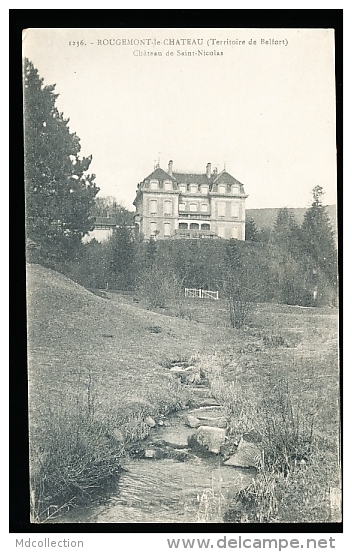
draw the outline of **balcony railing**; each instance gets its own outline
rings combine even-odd
[[[192,229],[176,229],[174,235],[172,236],[176,239],[183,239],[181,238],[190,239],[211,239],[216,238],[218,237],[215,232],[214,232],[210,230]]]
[[[202,213],[203,214],[198,213],[188,212],[187,213],[183,212],[179,212],[179,220],[184,219],[189,219],[206,220],[210,218],[210,214]]]

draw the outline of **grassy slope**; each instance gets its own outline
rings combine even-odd
[[[293,395],[301,405],[302,417],[309,410],[317,411],[316,426],[323,456],[317,463],[306,482],[297,479],[297,490],[286,499],[287,510],[282,509],[282,519],[286,521],[298,519],[303,510],[307,520],[326,520],[328,486],[338,486],[337,445],[339,384],[336,312],[331,309],[308,309],[279,305],[259,305],[252,319],[252,326],[245,332],[235,332],[227,326],[225,306],[220,302],[187,301],[186,306],[192,314],[193,322],[142,309],[129,298],[116,294],[110,294],[110,300],[98,297],[62,275],[38,265],[28,265],[28,336],[31,439],[38,446],[46,442],[48,433],[47,418],[55,416],[67,406],[73,406],[77,399],[85,401],[90,376],[93,382],[95,414],[103,422],[122,429],[125,433],[132,416],[152,415],[185,399],[168,372],[162,365],[164,360],[182,356],[188,358],[193,354],[199,354],[198,362],[220,363],[225,381],[238,383],[253,396],[265,393],[269,396],[276,375],[285,376],[289,381]],[[290,347],[272,347],[264,344],[263,336],[281,336]],[[310,492],[304,509],[302,505],[302,492]],[[161,327],[161,333],[152,333],[150,327]],[[318,506],[324,502],[324,513]],[[296,502],[300,511],[295,511]]]
[[[58,273],[37,265],[29,265],[27,274],[28,284],[28,329],[29,373],[31,420],[35,426],[46,417],[48,408],[55,409],[70,395],[76,396],[78,388],[86,387],[90,372],[97,393],[96,406],[105,416],[109,413],[113,416],[125,415],[129,410],[135,410],[140,405],[150,406],[151,411],[164,402],[167,390],[173,380],[160,363],[167,358],[175,358],[213,349],[215,342],[219,347],[226,338],[226,331],[148,311],[119,300],[118,296],[113,300],[100,298]],[[149,328],[156,326],[161,328],[161,333],[152,333]]]
[[[337,320],[337,313],[332,309],[301,308],[283,305],[259,305],[252,317],[252,326],[247,333],[241,348],[234,351],[233,358],[223,359],[226,368],[221,371],[227,384],[234,380],[240,387],[244,397],[248,396],[253,407],[260,396],[266,401],[269,416],[280,416],[281,410],[276,405],[279,390],[285,392],[285,383],[288,383],[295,419],[302,435],[309,435],[310,422],[314,419],[313,453],[307,464],[300,467],[286,479],[278,477],[274,494],[279,503],[278,511],[272,515],[268,515],[265,495],[257,504],[249,502],[249,517],[255,520],[256,511],[270,522],[326,522],[331,520],[329,492],[331,488],[340,488],[339,434],[339,370]],[[249,423],[261,433],[264,428],[262,414],[256,414]],[[270,341],[275,344],[276,338],[282,338],[285,346],[270,346]],[[249,407],[244,423],[248,423],[252,411]],[[234,420],[235,431],[238,423]]]

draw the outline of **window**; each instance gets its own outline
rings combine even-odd
[[[179,191],[180,189],[181,193],[185,193],[187,192],[187,188],[186,184],[180,184],[179,187]]]
[[[157,226],[156,222],[151,222],[150,225],[151,231],[151,235],[155,236],[156,232]]]
[[[233,185],[232,188],[232,193],[234,194],[238,194],[240,191],[240,189],[238,185]]]
[[[188,224],[186,223],[179,223],[179,229],[184,229],[182,230],[188,229]]]
[[[218,216],[221,217],[225,217],[225,209],[226,205],[225,202],[218,202],[217,206],[218,208]]]
[[[208,205],[204,203],[202,204],[201,205],[201,212],[207,212],[208,210]]]
[[[194,184],[191,184],[190,187],[190,192],[193,193],[197,193],[198,189],[198,186]]]
[[[172,202],[169,200],[165,200],[164,203],[164,214],[168,216],[171,216],[172,208]]]
[[[208,193],[208,186],[201,186],[201,192],[203,195],[207,195]]]
[[[179,203],[179,211],[185,211],[186,209],[186,204],[182,202],[183,203]]]
[[[197,223],[190,223],[190,229],[194,229],[199,230],[199,224]]]
[[[239,218],[240,208],[240,207],[239,203],[236,202],[231,204],[231,216],[235,218]]]
[[[225,236],[225,227],[223,226],[219,226],[218,229],[218,235],[220,238],[224,238]]]
[[[150,189],[153,190],[157,190],[158,188],[158,181],[156,180],[151,180],[150,183]]]
[[[237,239],[238,239],[239,235],[239,229],[237,226],[232,228],[232,233],[231,231],[232,238]]]
[[[173,187],[172,189],[172,182],[170,181],[165,181],[164,183],[164,187],[165,191],[172,191]]]
[[[220,194],[224,194],[226,191],[226,186],[224,184],[220,184],[218,187],[218,191]]]
[[[196,212],[197,210],[197,204],[195,203],[191,203],[190,206],[190,211],[192,212]]]
[[[150,201],[150,214],[153,215],[157,214],[157,200],[153,199],[151,200]]]
[[[201,224],[201,230],[208,230],[209,232],[210,228],[210,224],[206,223],[202,223],[204,224]]]
[[[171,226],[170,222],[164,222],[164,237],[170,237],[171,233],[170,235],[171,230]]]

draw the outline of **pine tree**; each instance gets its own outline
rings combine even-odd
[[[114,231],[114,233],[109,242],[111,253],[110,269],[112,274],[112,278],[119,289],[129,290],[133,288],[136,276],[134,268],[136,250],[132,232],[127,226],[121,226]]]
[[[54,93],[55,85],[45,86],[33,64],[26,57],[24,61],[23,74],[24,113],[25,173],[26,207],[26,225],[27,237],[40,245],[44,254],[62,260],[72,255],[80,243],[83,235],[94,228],[94,219],[91,215],[95,195],[100,191],[94,182],[95,174],[85,175],[90,165],[92,157],[79,158],[80,140],[76,134],[69,131],[68,122],[55,106],[58,95]]]
[[[330,220],[325,207],[322,202],[323,190],[322,186],[316,185],[312,191],[313,199],[311,207],[306,211],[302,226],[302,236],[304,247],[306,252],[315,262],[327,277],[331,284],[336,284],[337,278],[337,254],[334,236]]]
[[[272,236],[272,241],[281,248],[284,252],[292,254],[295,258],[299,258],[301,254],[301,241],[300,230],[293,213],[286,207],[279,209],[275,223],[274,230]]]
[[[245,228],[245,237],[246,241],[259,241],[259,235],[254,219],[250,217],[246,217]]]

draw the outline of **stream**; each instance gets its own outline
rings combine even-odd
[[[225,435],[225,429],[226,421],[222,415],[221,408],[213,398],[209,397],[209,389],[204,386],[197,386],[198,404],[197,408],[183,410],[167,418],[162,424],[151,428],[149,437],[143,441],[130,457],[122,461],[122,471],[115,488],[111,488],[108,496],[84,509],[77,508],[68,513],[60,522],[81,523],[176,523],[221,522],[229,500],[235,493],[249,485],[256,474],[255,468],[242,468],[224,465],[220,455],[209,451],[189,440],[200,425],[213,429],[221,435]]]

